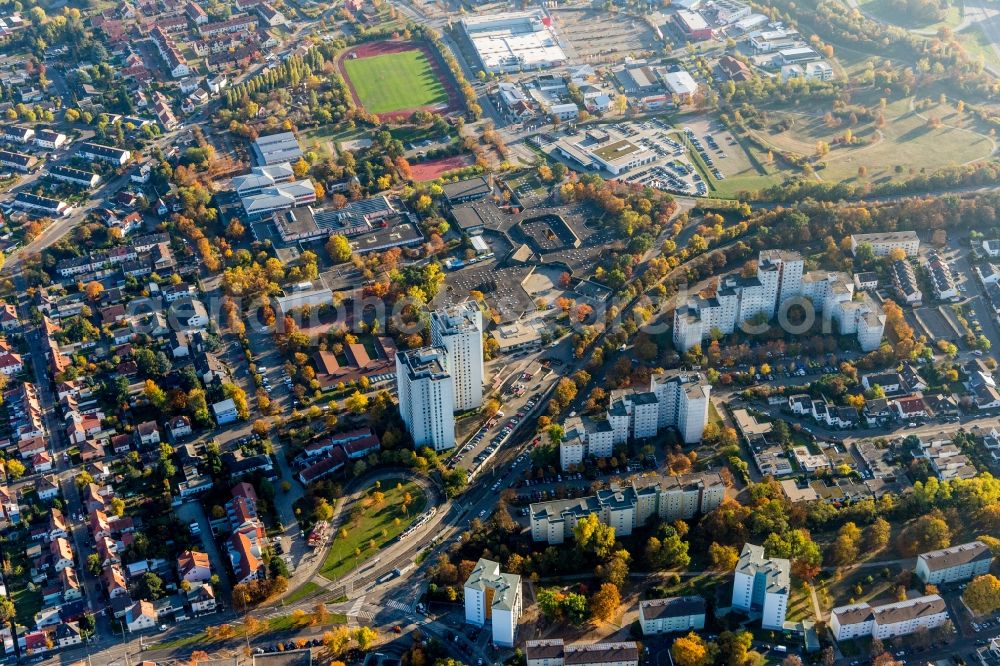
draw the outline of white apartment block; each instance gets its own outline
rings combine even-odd
[[[454,411],[454,385],[452,375],[448,373],[445,359],[446,351],[442,348],[427,347],[396,353],[397,392],[401,417],[413,439],[415,447],[430,446],[436,451],[452,448],[455,444]]]
[[[430,326],[432,346],[443,347],[447,352],[445,360],[447,369],[454,379],[454,411],[461,411],[478,408],[482,405],[484,372],[483,357],[483,319],[481,310],[472,300],[451,308],[432,312]]]
[[[533,541],[559,544],[573,538],[573,531],[578,521],[592,514],[596,515],[602,523],[614,527],[617,536],[628,536],[637,528],[647,525],[654,517],[665,522],[692,518],[696,515],[710,512],[721,504],[725,496],[726,486],[717,472],[642,479],[645,485],[613,486],[594,495],[581,498],[535,503],[530,506],[531,529]]]
[[[561,470],[567,471],[582,464],[587,458],[608,458],[613,455],[614,441],[614,433],[609,422],[605,420],[593,420],[580,417],[570,417],[563,422],[564,435],[559,447]]]
[[[694,443],[700,441],[708,419],[709,401],[711,386],[700,373],[671,371],[655,375],[651,378],[649,391],[622,390],[612,392],[610,403],[606,416],[609,426],[613,445],[626,443],[629,439],[644,439],[654,437],[665,427],[676,427],[685,443]],[[604,437],[605,425],[591,426],[602,429],[591,434],[591,427],[585,424],[586,437]]]
[[[651,376],[651,392],[656,395],[658,404],[657,428],[661,429],[667,427],[676,427],[683,441],[689,444],[701,441],[704,429],[708,421],[709,403],[711,388],[704,376],[698,373],[687,373],[676,371],[670,371]]]
[[[764,547],[745,543],[735,570],[732,600],[732,608],[746,612],[760,612],[762,627],[766,629],[781,630],[784,624],[790,587],[790,560],[782,558],[766,558]]]
[[[644,635],[649,635],[704,630],[705,622],[706,604],[704,598],[699,596],[683,596],[639,601],[639,621]]]
[[[464,598],[466,623],[482,627],[488,622],[491,624],[493,641],[496,646],[513,647],[519,618],[522,613],[522,600],[521,579],[519,575],[502,573],[498,563],[482,558],[478,562],[464,585]]]
[[[848,640],[860,637],[869,637],[883,639],[910,634],[940,626],[949,620],[946,604],[942,598],[936,594],[874,607],[865,602],[836,608],[831,613],[830,628],[837,641]]]
[[[694,296],[675,310],[673,340],[678,349],[686,351],[714,334],[731,335],[741,324],[762,318],[766,321],[781,312],[781,305],[794,299],[806,298],[829,321],[836,323],[839,335],[856,335],[863,350],[870,351],[879,347],[884,329],[885,316],[880,307],[865,293],[855,299],[853,280],[847,273],[815,271],[803,274],[803,260],[799,253],[781,250],[769,250],[760,252],[756,277],[748,278],[737,275],[723,276],[713,297]]]
[[[851,235],[851,250],[854,255],[859,245],[864,243],[871,246],[876,256],[888,256],[893,249],[899,248],[903,249],[908,257],[916,257],[919,250],[919,239],[915,231],[911,231],[884,232],[878,233],[856,234]]]
[[[970,580],[975,577],[989,573],[993,558],[990,549],[979,540],[943,549],[929,552],[919,555],[915,571],[923,582],[937,585]]]
[[[624,642],[579,644],[565,645],[562,639],[526,641],[524,651],[527,666],[638,666],[640,661],[640,646],[632,641]]]

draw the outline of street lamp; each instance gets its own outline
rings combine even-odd
[[[129,641],[126,637],[124,621],[123,618],[119,618],[119,623],[122,631],[123,643],[125,650],[125,658],[127,666],[131,666],[130,662],[129,651]]]

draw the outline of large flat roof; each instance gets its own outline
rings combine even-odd
[[[566,57],[550,25],[542,12],[535,10],[524,12],[512,12],[464,18],[462,22],[466,32],[484,66],[489,70],[536,68],[551,63],[563,63]]]
[[[627,139],[623,139],[606,146],[592,150],[593,154],[607,162],[612,162],[640,150],[639,148]]]

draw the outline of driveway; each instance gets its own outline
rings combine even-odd
[[[186,525],[197,523],[201,529],[200,537],[203,549],[209,556],[213,572],[219,576],[221,586],[226,592],[225,596],[216,594],[218,599],[227,599],[232,588],[227,566],[228,555],[219,548],[214,538],[210,522],[203,506],[199,500],[195,499],[186,502],[176,507],[175,511],[179,519]]]

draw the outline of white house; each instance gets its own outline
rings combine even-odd
[[[52,563],[54,571],[59,572],[68,567],[72,567],[74,563],[74,555],[73,550],[68,540],[62,537],[59,537],[50,542],[50,550],[52,557]]]
[[[238,416],[234,400],[230,398],[213,404],[212,408],[218,425],[224,425],[236,421]]]
[[[191,608],[192,613],[198,615],[215,612],[217,605],[215,594],[213,587],[207,583],[199,582],[193,583],[187,594],[187,600]]]
[[[23,363],[21,355],[12,352],[4,351],[0,353],[0,373],[9,377],[20,373],[23,369]]]
[[[131,606],[126,612],[124,621],[129,632],[135,632],[153,628],[157,625],[157,614],[152,603],[145,600],[140,600]]]
[[[209,318],[207,310],[201,300],[187,296],[183,296],[172,301],[170,308],[169,315],[171,319],[175,321],[180,328],[189,329],[204,329],[208,326]]]
[[[202,552],[189,550],[184,552],[178,557],[177,564],[178,572],[181,579],[193,583],[210,581],[212,574],[211,567],[209,558],[207,554]]]
[[[160,443],[161,439],[158,427],[155,421],[149,421],[138,424],[136,431],[138,437],[140,446],[145,447],[149,447]]]

